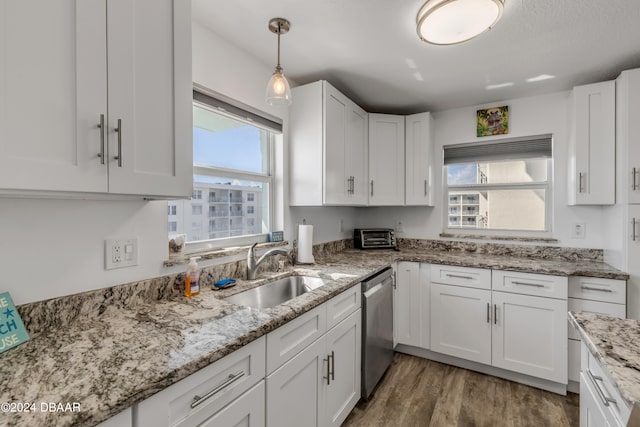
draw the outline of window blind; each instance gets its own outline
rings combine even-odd
[[[508,139],[484,143],[469,143],[444,146],[444,165],[466,163],[472,163],[482,161],[488,161],[509,160],[531,158],[552,158],[552,135],[541,135]]]
[[[277,133],[282,133],[282,121],[274,117],[269,117],[264,113],[259,112],[247,106],[238,106],[228,101],[224,100],[222,96],[213,96],[202,90],[193,89],[193,100],[206,105],[233,116],[241,120],[245,120],[255,125]]]

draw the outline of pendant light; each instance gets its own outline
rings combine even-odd
[[[276,106],[283,106],[290,105],[292,101],[291,89],[287,80],[282,71],[283,70],[280,64],[280,35],[288,32],[290,28],[290,23],[288,20],[281,18],[274,18],[269,21],[268,29],[272,32],[278,35],[278,56],[276,68],[268,83],[266,94],[266,101],[269,105]]]
[[[492,28],[502,16],[505,0],[427,0],[418,13],[416,19],[418,36],[422,40],[429,43],[439,45],[448,45],[461,43],[471,39]]]

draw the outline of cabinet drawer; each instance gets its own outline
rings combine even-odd
[[[626,280],[621,280],[575,276],[569,277],[569,298],[575,298],[607,302],[619,304],[626,304]]]
[[[626,313],[626,309],[625,305],[594,301],[569,298],[568,303],[568,307],[569,311],[578,312],[584,312],[607,315],[612,317],[625,318]],[[569,325],[568,327],[569,335],[568,333],[570,339],[580,340],[580,336],[573,326]]]
[[[491,270],[487,269],[441,265],[431,265],[431,281],[436,283],[456,285],[484,289],[491,289]]]
[[[145,400],[139,404],[134,414],[136,426],[151,426],[198,425],[210,417],[265,377],[265,336],[245,346]]]
[[[329,330],[346,318],[352,313],[361,307],[361,288],[360,284],[358,284],[343,292],[330,300],[326,303],[327,307],[327,325],[326,329]]]
[[[616,388],[609,379],[596,359],[583,344],[582,351],[587,352],[587,369],[583,369],[583,373],[586,381],[595,389],[599,398],[599,403],[604,404],[605,413],[609,410],[619,425],[625,426],[630,415],[631,409],[625,402]],[[607,406],[602,399],[611,398]]]
[[[492,274],[492,290],[498,291],[545,297],[561,299],[567,299],[568,291],[568,281],[567,277],[556,276],[540,274],[526,273],[498,270],[494,270]]]
[[[267,335],[267,375],[271,373],[325,333],[327,324],[326,319],[326,304],[323,304],[275,330]]]

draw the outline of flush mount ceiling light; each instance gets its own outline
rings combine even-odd
[[[448,45],[460,43],[469,40],[490,29],[496,24],[501,17],[503,12],[504,0],[427,0],[417,14],[417,33],[421,40],[435,45]]]
[[[269,21],[268,29],[272,32],[278,35],[278,51],[277,64],[274,72],[270,80],[269,80],[266,92],[266,101],[269,105],[276,106],[283,106],[290,105],[292,101],[291,89],[287,80],[282,71],[283,70],[280,64],[280,35],[288,32],[290,28],[290,23],[288,20],[281,18],[274,18]]]

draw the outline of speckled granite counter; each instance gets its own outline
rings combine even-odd
[[[629,319],[623,319],[588,313],[573,313],[569,312],[569,321],[577,328],[582,340],[599,362],[604,371],[630,407],[640,402],[640,321]]]
[[[0,402],[33,402],[80,403],[80,412],[41,413],[0,413],[0,425],[17,426],[94,425],[193,373],[322,303],[358,282],[362,278],[398,260],[524,271],[560,275],[580,275],[624,279],[629,276],[598,261],[561,261],[472,253],[435,251],[428,248],[415,247],[401,251],[362,251],[349,249],[316,257],[317,265],[293,267],[282,273],[261,273],[262,280],[248,282],[239,280],[237,287],[215,292],[204,286],[201,295],[189,300],[165,290],[172,286],[179,288],[179,279],[158,278],[159,288],[147,292],[145,300],[130,307],[125,302],[134,292],[116,287],[92,292],[86,304],[81,299],[83,295],[62,298],[43,303],[50,311],[49,315],[27,310],[23,315],[36,324],[58,309],[77,311],[72,322],[48,321],[49,328],[40,327],[30,341],[0,355]],[[313,275],[326,279],[328,284],[272,309],[252,309],[227,303],[220,298],[263,283],[274,278],[295,273]],[[233,276],[230,268],[220,274]],[[147,288],[154,283],[142,283]],[[85,310],[82,304],[93,308]],[[209,272],[204,277],[214,277]],[[134,295],[139,299],[143,293]]]

